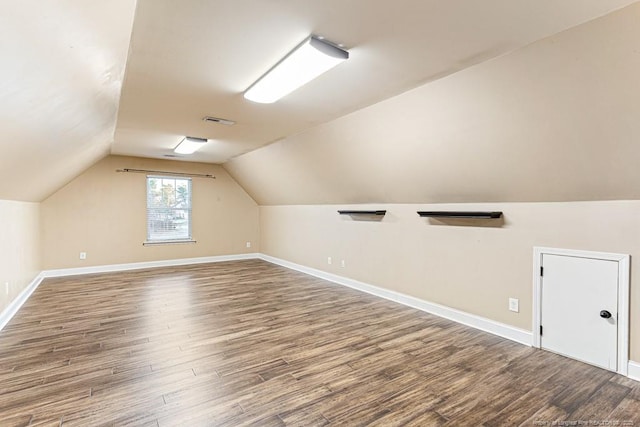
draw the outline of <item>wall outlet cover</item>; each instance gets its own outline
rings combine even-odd
[[[519,300],[515,298],[509,298],[509,310],[515,312],[519,312]]]

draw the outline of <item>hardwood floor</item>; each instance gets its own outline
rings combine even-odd
[[[640,425],[640,384],[604,370],[537,350],[400,305],[257,260],[47,279],[0,334],[0,426],[116,425],[315,426],[327,425],[470,426],[552,425],[553,420],[592,422],[586,425]]]

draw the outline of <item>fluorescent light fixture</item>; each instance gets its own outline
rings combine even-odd
[[[192,154],[203,146],[209,140],[202,138],[186,137],[175,147],[174,152],[178,154]]]
[[[314,36],[310,36],[300,44],[251,86],[247,90],[244,95],[245,98],[258,103],[272,103],[278,100],[349,58],[349,52]]]

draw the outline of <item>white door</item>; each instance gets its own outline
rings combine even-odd
[[[617,370],[618,286],[618,261],[559,255],[542,254],[541,305],[541,348],[613,371]]]

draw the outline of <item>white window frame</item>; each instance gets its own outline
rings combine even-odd
[[[192,221],[192,212],[193,190],[192,179],[179,176],[151,175],[147,175],[145,183],[146,196],[146,229],[147,237],[144,245],[172,244],[179,243],[194,243],[197,241],[193,240]],[[153,238],[151,230],[151,214],[156,208],[150,206],[150,183],[152,179],[163,180],[187,181],[188,185],[188,196],[189,198],[187,207],[163,208],[161,209],[172,209],[182,211],[188,211],[187,237],[171,238]],[[177,184],[173,188],[177,188]]]

